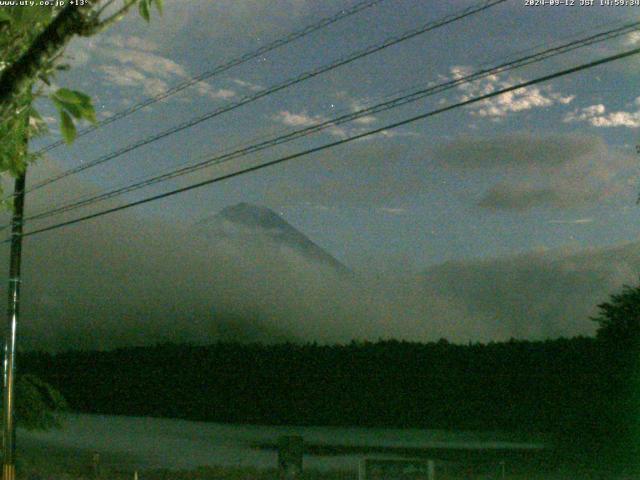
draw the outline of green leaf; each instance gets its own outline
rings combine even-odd
[[[61,112],[65,111],[72,116],[77,119],[83,118],[82,110],[83,106],[78,104],[68,103],[62,101],[55,97],[52,97],[52,100],[59,111]]]
[[[95,110],[92,104],[87,104],[89,105],[83,105],[82,112],[82,118],[83,118],[93,124],[97,122]]]
[[[0,24],[5,22],[10,23],[12,22],[12,18],[11,16],[8,12],[4,10],[0,10]]]
[[[159,13],[161,16],[163,13],[163,8],[164,0],[154,0],[154,2]]]
[[[54,96],[64,103],[75,104],[85,104],[91,100],[87,95],[77,91],[64,88],[59,88],[54,94]]]
[[[61,132],[64,139],[67,144],[71,144],[76,137],[77,131],[72,119],[70,115],[65,111],[60,111],[61,119]]]
[[[139,6],[139,10],[140,14],[145,21],[149,22],[150,20],[150,0],[140,0]]]
[[[92,99],[91,101],[91,97],[81,92],[77,91],[72,91],[80,98],[82,106],[86,106],[91,105]]]
[[[74,118],[79,120],[84,119],[94,124],[97,122],[95,110],[92,104],[91,99],[88,95],[78,91],[66,89],[60,89],[50,96],[54,104],[61,113],[65,112]]]

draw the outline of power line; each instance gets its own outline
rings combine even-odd
[[[132,202],[38,229],[22,234],[26,237],[61,228],[144,204],[148,203],[235,177],[331,148],[402,126],[442,113],[479,102],[513,91],[557,78],[575,73],[640,53],[640,47],[607,57],[530,80],[483,95],[418,115],[353,136],[296,153],[207,180]],[[1,243],[7,243],[7,239]]]
[[[111,123],[126,117],[144,108],[160,101],[202,81],[209,79],[230,69],[254,59],[315,32],[330,25],[380,3],[386,0],[365,0],[347,9],[343,9],[335,14],[287,35],[257,49],[235,58],[227,62],[186,80],[158,94],[120,111],[92,125],[79,130],[77,136],[83,136]],[[64,140],[58,140],[38,150],[38,154],[47,152],[64,144]]]
[[[340,125],[365,116],[389,110],[456,87],[460,85],[542,61],[561,54],[618,37],[640,29],[640,21],[638,21],[557,46],[488,68],[482,69],[468,75],[425,88],[346,114],[254,144],[212,157],[200,162],[175,169],[114,189],[80,198],[61,206],[26,217],[25,220],[39,220],[80,208],[174,178],[241,157],[312,134],[330,127]]]
[[[206,114],[189,120],[156,134],[147,137],[94,160],[83,164],[37,183],[26,190],[30,192],[72,175],[112,160],[143,146],[147,145],[201,123],[224,113],[228,112],[299,83],[355,61],[407,40],[475,14],[507,1],[508,0],[485,0],[478,5],[465,8],[459,12],[428,23],[397,36],[391,37],[381,43],[370,46],[344,57],[342,57],[328,65],[322,66],[250,95],[244,97],[238,101],[216,109]]]
[[[561,40],[575,40],[537,52],[544,44],[517,51],[513,55],[522,55],[532,52],[536,53],[487,69],[492,62],[487,61],[480,64],[481,70],[471,75],[457,79],[465,82],[475,80],[491,74],[498,73],[528,65],[550,57],[627,34],[637,30],[640,22],[634,22],[613,28],[613,25],[620,25],[621,21],[604,23],[598,26],[611,28],[607,30],[585,38],[579,38],[592,29],[583,30],[579,33],[566,36]],[[216,164],[218,160],[227,161],[227,155],[235,158],[238,153],[248,154],[256,151],[247,152],[248,148],[260,147],[254,143],[267,138],[271,141],[276,140],[266,135],[262,135],[251,140],[226,149],[220,154],[213,158],[205,157],[204,161],[194,164],[186,162],[177,167],[171,167],[153,177],[141,176],[133,181],[115,189],[105,188],[98,193],[94,192],[76,197],[66,204],[51,210],[43,211],[25,218],[31,220],[44,218],[102,200],[135,190],[139,184],[148,182],[152,185],[156,181],[163,181],[165,174],[169,179],[181,174],[183,168],[197,170]],[[338,117],[323,123],[313,125],[276,138],[281,139],[295,134],[298,139],[301,133],[314,133],[341,120],[345,117],[341,113]],[[402,89],[391,94],[381,95],[376,98],[389,99],[404,93],[409,92],[418,87],[412,87]],[[425,96],[434,94],[433,89],[440,87],[446,87],[450,82],[426,89],[412,92],[413,95],[424,93]],[[372,107],[365,110],[352,111],[351,115],[369,114]],[[0,230],[4,230],[8,226],[3,226]]]

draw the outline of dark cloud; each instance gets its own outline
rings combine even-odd
[[[102,348],[171,340],[204,343],[222,339],[276,341],[286,339],[295,341],[346,342],[352,339],[397,338],[424,341],[445,337],[455,341],[502,340],[512,337],[537,338],[593,333],[594,325],[587,319],[595,312],[595,306],[624,283],[633,283],[640,268],[640,244],[576,253],[537,253],[495,260],[446,263],[419,275],[385,275],[375,277],[363,271],[349,280],[287,248],[275,248],[258,236],[249,248],[195,237],[192,231],[180,231],[160,225],[142,225],[129,218],[115,218],[28,240],[25,246],[23,316],[20,326],[20,345],[24,348],[58,349],[71,347]]]
[[[449,262],[428,270],[425,282],[433,294],[452,299],[463,304],[467,315],[471,315],[483,322],[483,334],[489,338],[527,337],[540,338],[593,333],[595,326],[588,318],[597,312],[596,305],[607,299],[610,294],[619,290],[623,284],[636,285],[640,269],[640,243],[632,243],[616,247],[569,252],[565,251],[535,252],[508,258],[465,262]]]
[[[385,207],[406,196],[424,191],[428,183],[428,174],[423,161],[416,161],[412,143],[408,143],[405,138],[384,139],[373,139],[353,144],[348,152],[343,149],[330,150],[309,158],[287,164],[282,168],[279,181],[272,186],[266,194],[266,201],[270,204],[283,204],[308,203],[332,206]],[[311,171],[317,173],[312,179],[308,178]]]
[[[554,136],[537,136],[518,133],[490,138],[461,137],[445,145],[436,147],[434,154],[440,165],[446,168],[453,167],[469,174],[486,176],[486,170],[491,169],[493,175],[501,175],[501,180],[489,188],[477,202],[478,206],[493,210],[512,210],[523,211],[537,207],[569,208],[583,206],[607,200],[614,195],[631,193],[629,187],[637,175],[637,165],[633,158],[607,146],[601,138],[576,135]]]
[[[477,204],[481,207],[494,210],[503,210],[503,209],[524,211],[536,207],[547,207],[566,208],[580,205],[597,200],[598,196],[594,191],[576,191],[567,186],[565,190],[562,186],[555,187],[539,188],[534,186],[523,184],[498,184],[487,191]]]
[[[434,147],[433,156],[444,166],[467,169],[481,169],[495,167],[516,167],[522,169],[527,169],[533,166],[541,169],[553,169],[563,165],[569,164],[588,155],[598,154],[606,150],[606,146],[601,138],[590,136],[569,135],[559,136],[540,136],[521,133],[515,133],[488,138],[484,137],[462,136],[448,143]]]
[[[596,250],[541,252],[499,259],[450,262],[430,269],[419,275],[396,273],[358,272],[352,277],[338,274],[335,270],[258,231],[248,244],[229,238],[218,241],[200,233],[195,227],[182,228],[142,218],[140,211],[129,211],[25,239],[24,252],[23,315],[19,326],[20,348],[62,349],[71,347],[100,348],[171,341],[211,342],[218,339],[346,342],[352,339],[397,338],[424,341],[445,337],[455,341],[502,340],[512,337],[535,338],[594,333],[594,324],[587,319],[595,312],[595,306],[626,283],[635,283],[640,269],[640,243]]]
[[[416,196],[433,190],[435,179],[445,170],[455,169],[460,182],[464,182],[466,177],[476,185],[488,184],[485,191],[475,203],[480,207],[495,210],[526,210],[537,207],[569,208],[587,205],[619,195],[634,195],[631,184],[637,175],[637,165],[634,158],[608,147],[601,138],[576,135],[558,136],[538,136],[519,133],[488,138],[461,137],[449,143],[430,148],[421,140],[409,143],[393,139],[385,141],[372,141],[353,146],[347,157],[342,150],[325,153],[301,163],[287,165],[280,177],[284,179],[267,192],[266,201],[271,204],[293,204],[305,202],[324,206],[396,207]],[[291,182],[291,178],[301,179],[312,170],[317,172],[313,185],[307,181]]]

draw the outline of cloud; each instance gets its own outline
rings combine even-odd
[[[627,152],[610,147],[600,137],[577,135],[536,135],[518,133],[491,137],[460,136],[448,142],[433,146],[420,142],[407,142],[400,138],[389,138],[379,142],[356,142],[347,156],[339,150],[323,152],[313,163],[284,165],[285,180],[277,181],[267,193],[267,203],[278,204],[311,201],[332,206],[350,206],[378,208],[401,204],[408,198],[422,195],[434,188],[434,178],[444,175],[457,181],[473,184],[473,189],[462,192],[462,188],[453,190],[462,200],[493,211],[505,210],[526,211],[535,208],[575,208],[600,202],[634,202],[637,194],[638,172],[636,159]],[[318,169],[313,182],[304,180],[311,169]],[[300,123],[311,122],[308,117],[295,118]]]
[[[336,97],[341,101],[350,101],[350,109],[353,113],[363,110],[368,107],[360,100],[354,99],[350,99],[348,95],[344,92],[340,92]],[[353,121],[354,124],[366,126],[370,126],[378,121],[377,117],[373,115],[366,115],[358,118]]]
[[[191,75],[182,64],[161,54],[156,43],[148,39],[130,35],[113,34],[99,37],[99,41],[92,39],[81,44],[76,43],[71,46],[70,55],[75,65],[85,65],[92,61],[95,69],[103,73],[99,80],[105,85],[141,90],[146,96],[152,97],[163,93],[171,87],[191,78]],[[215,87],[206,81],[200,81],[181,94],[181,100],[192,101],[193,97],[200,98],[204,97],[214,100],[227,100],[237,95],[233,89]]]
[[[354,121],[354,123],[362,125],[370,125],[376,122],[377,118],[374,116],[370,115],[366,115],[358,118]]]
[[[385,129],[378,132],[365,137],[358,140],[363,141],[369,141],[379,139],[389,139],[399,137],[420,137],[420,135],[416,132],[398,129],[394,129],[388,130]],[[363,133],[370,129],[358,129],[351,133],[354,134]]]
[[[147,96],[154,96],[167,90],[168,84],[164,80],[157,78],[152,78],[146,75],[142,72],[134,68],[123,67],[119,66],[110,66],[106,65],[99,68],[105,75],[104,80],[109,83],[121,87],[141,87]]]
[[[328,118],[318,115],[313,116],[303,112],[299,113],[295,113],[288,111],[281,111],[272,116],[272,120],[287,126],[302,128],[317,125],[326,122]],[[331,125],[323,131],[333,136],[340,138],[345,138],[349,135],[345,129],[336,125]]]
[[[330,135],[340,138],[344,138],[364,133],[372,129],[374,124],[379,121],[375,115],[363,115],[349,122],[339,125],[332,124],[326,131]],[[324,115],[310,115],[305,111],[299,112],[285,111],[281,111],[272,117],[272,120],[288,126],[301,127],[306,127],[329,121],[331,118]],[[335,101],[331,106],[336,116],[342,116],[348,111],[355,113],[366,109],[367,107],[362,100],[352,98],[345,92],[340,92],[334,93]],[[418,136],[414,132],[397,129],[392,130],[384,130],[376,134],[364,138],[361,140],[370,140],[384,138],[392,138],[400,136]]]
[[[555,185],[551,187],[538,187],[524,183],[518,184],[498,184],[488,190],[478,202],[477,205],[484,208],[495,210],[503,209],[524,211],[535,207],[548,206],[559,208],[567,208],[581,205],[597,200],[598,196],[593,192],[584,192],[574,188],[563,190],[562,185]]]
[[[134,68],[140,72],[164,78],[179,77],[186,77],[187,73],[182,65],[168,58],[150,52],[128,48],[115,48],[113,49],[108,49],[104,52],[106,56],[112,58],[120,65],[125,65]]]
[[[556,105],[566,105],[574,101],[575,95],[563,95],[554,91],[551,87],[543,87],[532,86],[521,88],[504,93],[495,97],[484,100],[470,106],[471,115],[499,120],[512,113],[522,112],[536,108],[544,108]],[[463,93],[458,97],[458,101],[463,102],[479,96],[487,95],[505,88],[511,87],[524,81],[517,77],[509,76],[504,79],[499,75],[494,74],[474,82],[460,84],[457,89]],[[472,73],[471,67],[461,66],[451,67],[451,75],[453,79],[460,79]]]
[[[602,104],[596,104],[584,108],[575,110],[566,114],[563,119],[564,123],[579,122],[586,122],[595,127],[615,127],[640,128],[640,108],[634,111],[623,111],[607,112],[606,107]],[[640,96],[632,102],[636,107],[640,107]]]
[[[425,281],[430,294],[446,297],[463,309],[462,322],[469,323],[474,319],[473,325],[489,338],[528,337],[538,338],[593,334],[596,325],[588,319],[597,313],[596,305],[607,299],[610,294],[615,293],[625,284],[636,285],[638,280],[637,275],[640,264],[640,243],[631,243],[623,245],[600,249],[589,249],[581,251],[539,251],[506,258],[477,261],[450,262],[428,269]]]
[[[232,81],[232,82],[241,87],[247,89],[251,91],[259,91],[264,89],[264,87],[258,84],[257,84],[240,79],[236,78],[235,77]]]
[[[594,222],[594,218],[579,218],[581,219],[567,220],[551,220],[547,223],[553,224],[566,225],[576,225],[589,224]]]
[[[317,9],[314,2],[295,0],[279,0],[271,2],[260,0],[219,0],[214,2],[196,2],[190,1],[166,2],[164,16],[143,27],[149,32],[145,34],[160,44],[168,42],[183,50],[193,48],[194,39],[206,39],[215,43],[205,44],[209,50],[213,46],[219,46],[231,57],[247,52],[247,45],[238,46],[236,40],[240,31],[245,38],[255,41],[254,46],[260,46],[300,28],[300,24],[312,23]],[[122,23],[124,29],[133,33],[141,29],[141,21],[134,15],[128,15]],[[213,20],[216,28],[211,28]]]
[[[200,81],[193,87],[200,96],[207,97],[213,100],[228,100],[236,96],[235,90],[223,88],[217,89],[213,87],[205,81]]]
[[[510,210],[523,211],[538,207],[569,208],[616,199],[622,196],[635,196],[635,186],[638,176],[635,159],[629,155],[608,147],[600,137],[575,135],[557,136],[537,136],[525,134],[511,134],[487,138],[464,136],[434,148],[434,154],[439,165],[445,168],[455,168],[472,175],[482,175],[488,169],[502,178],[488,188],[477,202],[478,206],[494,210]]]
[[[116,114],[114,113],[116,112],[109,111],[111,110],[100,109],[97,111],[97,115],[99,119],[103,119],[108,118]]]
[[[444,166],[465,169],[505,168],[526,170],[531,168],[544,169],[550,169],[573,163],[588,155],[596,155],[606,150],[606,146],[601,138],[584,135],[548,135],[542,136],[523,133],[514,133],[489,137],[482,137],[462,135],[449,142],[438,145],[433,149],[433,154],[438,162]]]
[[[406,213],[406,209],[404,208],[381,207],[380,207],[378,210],[383,213],[385,213],[393,215],[405,215]]]
[[[19,343],[21,347],[54,350],[72,347],[104,348],[169,341],[211,342],[222,339],[274,341],[279,340],[346,342],[355,339],[395,338],[426,342],[444,337],[459,342],[553,337],[563,335],[592,334],[596,325],[588,319],[596,312],[596,305],[626,284],[635,284],[640,266],[640,242],[599,249],[540,251],[497,259],[448,262],[431,268],[418,275],[402,273],[359,272],[353,277],[344,277],[276,241],[266,232],[245,235],[242,241],[215,241],[192,227],[153,222],[131,211],[25,239],[23,296]],[[36,210],[73,194],[92,192],[92,186],[70,179],[57,185],[45,196],[35,196],[29,205]],[[43,164],[34,167],[35,180],[52,175],[52,169]],[[136,235],[113,235],[129,231]]]
[[[170,341],[212,342],[218,340],[347,342],[353,339],[395,338],[416,341],[433,341],[443,337],[457,342],[503,340],[513,337],[536,339],[594,333],[594,324],[588,320],[596,305],[625,283],[634,282],[640,263],[639,245],[577,253],[539,252],[496,260],[447,263],[433,268],[420,275],[386,275],[377,277],[364,271],[349,281],[285,248],[275,249],[259,237],[247,245],[212,243],[180,231],[119,218],[118,228],[137,228],[136,238],[118,239],[107,235],[117,224],[110,222],[85,226],[79,231],[49,235],[39,241],[30,240],[24,278],[21,346],[30,348],[61,349],[72,347],[103,348]]]
[[[146,38],[142,38],[134,35],[110,35],[105,38],[105,44],[124,49],[132,49],[149,52],[156,52],[160,50],[158,44]]]
[[[323,118],[318,116],[314,117],[308,115],[304,113],[300,113],[296,114],[288,111],[280,111],[279,113],[273,116],[274,120],[288,126],[304,127],[314,125],[320,123],[325,120]]]
[[[623,41],[623,45],[626,46],[634,46],[640,43],[640,32],[637,31],[633,31],[624,37]]]
[[[374,124],[378,121],[377,117],[370,115],[365,115],[342,125],[330,124],[324,131],[330,135],[340,138],[345,138],[365,133],[371,130]],[[331,119],[322,115],[310,115],[305,111],[299,112],[281,111],[271,117],[271,119],[286,126],[299,127],[307,127],[327,122]],[[374,134],[364,137],[359,140],[368,141],[379,139],[388,139],[398,137],[415,137],[419,136],[416,132],[399,129],[383,130]],[[351,102],[350,111],[355,112],[364,108],[357,103]],[[340,112],[337,116],[343,115]]]
[[[425,159],[414,156],[412,144],[403,138],[385,138],[384,141],[356,142],[352,144],[348,152],[338,149],[327,150],[306,162],[284,164],[281,172],[266,193],[265,201],[269,204],[285,204],[310,202],[335,207],[381,208],[399,204],[409,196],[423,193],[430,185],[429,176],[425,174]]]

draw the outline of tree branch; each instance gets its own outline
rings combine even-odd
[[[137,2],[137,0],[128,0],[120,9],[109,17],[95,25],[91,33],[93,34],[101,32],[108,28],[113,24],[119,22]],[[97,15],[98,17],[101,12],[105,9],[101,9]]]
[[[8,113],[13,103],[24,91],[29,85],[40,69],[58,53],[70,40],[75,35],[83,35],[94,27],[92,17],[87,15],[97,1],[89,0],[84,6],[66,5],[56,17],[38,36],[26,52],[15,62],[0,73],[0,118],[4,118]]]

